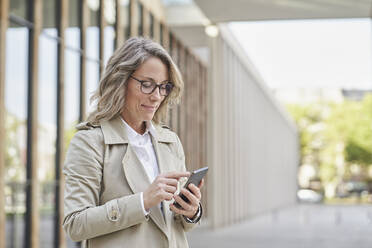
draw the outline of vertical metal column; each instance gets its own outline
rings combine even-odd
[[[39,50],[39,38],[42,26],[42,0],[35,0],[30,2],[31,6],[28,10],[29,18],[33,23],[33,27],[30,31],[29,39],[28,86],[27,125],[27,163],[26,176],[27,180],[26,201],[26,216],[25,235],[26,233],[25,247],[29,247],[34,248],[39,247],[39,206],[38,202],[39,198],[38,163],[38,92]]]
[[[187,88],[185,91],[185,99],[186,111],[185,124],[186,122],[185,128],[186,134],[185,144],[187,152],[187,159],[190,170],[194,169],[195,164],[194,163],[194,147],[192,139],[194,135],[194,131],[192,127],[193,119],[195,118],[194,111],[192,107],[194,84],[195,75],[193,75],[193,58],[188,48],[186,48],[186,73],[187,77],[186,78]]]
[[[164,24],[162,24],[162,30],[161,28],[162,38],[162,44],[165,49],[169,52],[170,52],[170,47],[169,34],[169,30],[168,26],[167,26]]]
[[[105,2],[104,0],[100,0],[99,17],[99,58],[100,62],[99,63],[99,79],[102,74],[104,69],[104,39],[105,27],[106,25],[104,13],[105,13]]]
[[[155,33],[154,26],[154,17],[152,13],[150,13],[150,38],[153,39],[154,37],[154,31]]]
[[[173,128],[173,132],[174,130],[175,132],[173,124],[174,123],[173,118],[174,120],[174,113],[173,109],[174,110],[173,106],[170,106],[169,113],[169,125],[172,130]],[[168,37],[169,43],[168,48],[168,52],[173,60],[174,62],[174,57],[172,55],[172,44],[173,46],[171,39],[171,34],[169,31],[167,35]]]
[[[180,68],[181,61],[181,57],[180,46],[181,46],[178,40],[174,38],[175,42],[175,49],[176,49],[175,53],[177,54],[176,59],[177,57],[176,63]],[[180,100],[180,104],[177,105],[177,133],[180,133],[181,131],[181,106],[181,98]],[[183,95],[183,92],[182,93]]]
[[[138,25],[138,36],[143,36],[143,11],[144,7],[142,3],[138,2],[137,3],[137,9]]]
[[[6,32],[8,25],[9,0],[0,0],[0,137],[6,137],[5,136],[5,91],[5,62],[6,58],[5,54]],[[5,207],[5,192],[4,194],[5,186],[5,177],[4,173],[5,167],[5,139],[1,138],[0,141],[0,248],[5,248],[5,224],[6,220]]]
[[[79,122],[85,121],[86,117],[86,32],[88,21],[88,13],[87,0],[81,0],[80,3],[80,31],[81,29],[80,36],[80,48],[82,52],[81,54],[80,61],[80,99],[79,118]]]
[[[155,18],[153,18],[153,36],[152,38],[155,42],[160,43],[161,43],[160,26],[160,21]]]
[[[177,133],[178,132],[177,127],[178,127],[177,120],[177,106],[171,106],[170,115],[170,125],[173,131]],[[176,44],[173,36],[172,33],[169,33],[169,53],[172,58],[174,63],[177,63],[177,61]]]
[[[130,36],[137,36],[138,34],[138,20],[137,1],[135,0],[130,0],[129,5],[130,20],[129,24],[130,28]]]
[[[207,109],[207,96],[208,98],[207,85],[208,81],[207,76],[207,71],[208,71],[206,66],[200,65],[202,73],[201,78],[202,76],[201,82],[202,90],[201,88],[202,94],[202,116],[201,125],[202,147],[202,159],[202,166],[207,166],[205,165],[212,166],[207,164],[207,159],[207,122],[208,118]],[[205,180],[204,189],[203,187],[202,194],[203,194],[202,203],[205,206],[207,206],[208,200],[208,176]],[[209,212],[208,208],[205,208],[205,218],[208,218],[209,214]]]
[[[116,0],[116,12],[115,31],[115,49],[116,49],[122,45],[124,43],[125,37],[124,37],[125,35],[123,21],[123,16],[122,9],[120,5],[121,0]]]
[[[56,146],[55,165],[55,210],[54,233],[54,248],[62,247],[66,247],[66,243],[64,233],[62,229],[63,211],[63,202],[64,180],[62,172],[62,168],[64,157],[64,95],[65,70],[64,72],[65,64],[65,31],[68,25],[68,0],[58,0],[57,8],[56,12],[57,14],[58,35],[60,39],[57,49],[57,124]]]
[[[142,19],[143,35],[144,37],[149,38],[150,36],[150,31],[151,27],[150,20],[150,15],[149,10],[145,7],[147,6],[143,6],[142,13]]]
[[[207,120],[207,142],[206,146],[207,148],[207,164],[212,167],[208,176],[208,180],[206,186],[208,189],[208,193],[209,193],[207,205],[208,211],[208,220],[212,227],[216,227],[218,223],[216,219],[217,214],[219,209],[218,188],[219,184],[217,182],[216,178],[220,178],[219,170],[213,168],[218,160],[215,156],[217,148],[216,140],[218,132],[219,123],[216,114],[217,109],[218,108],[214,107],[218,100],[217,89],[214,84],[214,80],[219,78],[218,72],[220,68],[218,67],[217,62],[220,61],[218,55],[220,55],[216,52],[217,48],[217,38],[209,38],[210,56],[210,60],[212,62],[208,71],[207,92],[207,107],[208,111]]]
[[[184,147],[185,152],[186,152],[185,141],[186,132],[185,131],[185,94],[187,85],[186,78],[186,72],[185,67],[186,69],[185,60],[185,51],[183,46],[179,42],[178,51],[178,65],[182,74],[183,79],[184,83],[184,90],[179,106],[179,129],[178,127],[180,139],[181,140]]]
[[[158,42],[163,46],[164,46],[163,41],[163,24],[160,20],[160,22],[158,22],[159,26],[159,40]]]
[[[183,125],[182,131],[184,135],[184,137],[183,144],[185,148],[186,164],[191,165],[191,157],[192,155],[190,149],[189,138],[192,134],[188,133],[189,127],[189,119],[188,121],[189,114],[189,110],[190,92],[191,88],[190,81],[192,75],[190,73],[190,62],[191,58],[187,47],[184,47],[183,51],[184,57],[183,56],[184,64],[184,68],[183,66],[184,74],[184,80],[185,84],[182,107],[183,107],[183,115],[182,113],[183,119],[182,123]]]

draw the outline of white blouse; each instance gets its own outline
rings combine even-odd
[[[127,131],[129,144],[132,146],[134,151],[145,170],[148,177],[151,183],[155,180],[159,173],[158,165],[153,144],[152,145],[150,134],[154,136],[156,132],[156,130],[151,122],[146,122],[146,129],[145,133],[141,135],[135,131],[131,126],[122,119],[122,120],[125,125]],[[145,215],[148,215],[148,212],[145,210],[144,205],[143,196],[143,192],[141,192],[141,201],[143,210]],[[158,206],[161,207],[161,205]]]
[[[129,144],[132,146],[135,153],[143,166],[150,181],[152,183],[158,175],[159,171],[158,164],[155,152],[151,139],[150,134],[155,136],[156,132],[155,128],[151,122],[146,122],[146,128],[145,133],[141,135],[135,131],[131,126],[122,119],[122,120],[125,125],[127,131]],[[192,222],[198,219],[201,213],[200,206],[194,219],[192,220],[186,217],[185,218],[188,222]],[[144,214],[146,215],[150,214],[144,208],[143,192],[141,192],[141,203]],[[162,210],[162,203],[157,206]]]

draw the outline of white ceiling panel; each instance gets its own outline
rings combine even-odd
[[[208,19],[215,23],[222,22],[241,21],[264,20],[300,19],[305,19],[340,18],[363,18],[371,16],[371,0],[227,0],[194,0],[195,4],[198,5]]]

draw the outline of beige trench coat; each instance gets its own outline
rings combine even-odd
[[[78,131],[73,138],[68,149],[63,170],[65,177],[64,216],[63,228],[73,241],[85,240],[88,248],[147,247],[188,247],[185,232],[191,229],[195,224],[186,222],[184,218],[169,211],[169,201],[163,201],[164,216],[159,207],[152,208],[148,218],[144,215],[141,205],[140,193],[149,188],[150,182],[143,167],[136,156],[128,141],[125,126],[119,117],[109,121],[101,121],[100,125],[95,126],[89,123],[78,124]],[[175,133],[167,129],[155,125],[157,132],[157,137],[152,137],[152,142],[157,156],[160,173],[172,171],[185,171],[185,161],[183,149],[179,139]]]

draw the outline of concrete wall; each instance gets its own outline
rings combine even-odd
[[[236,41],[226,26],[219,25],[220,32],[218,36],[210,39],[211,56],[210,61],[208,91],[208,118],[207,159],[210,169],[207,182],[208,192],[208,222],[213,227],[219,227],[231,224],[266,211],[295,203],[297,185],[296,181],[299,153],[298,135],[294,124],[280,105],[274,98],[246,56],[244,51]]]

